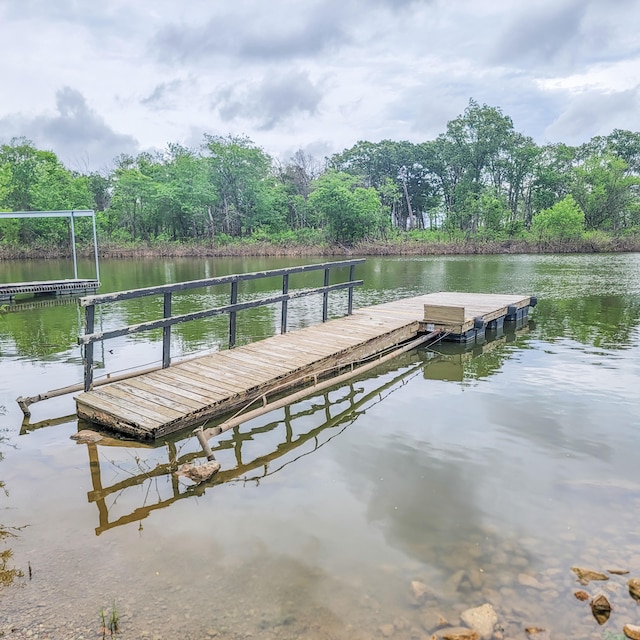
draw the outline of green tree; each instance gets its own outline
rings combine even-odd
[[[238,236],[244,233],[250,234],[252,229],[271,222],[269,206],[271,202],[269,189],[273,187],[271,158],[248,138],[232,136],[225,137],[205,135],[205,150],[208,166],[208,178],[217,195],[217,202],[213,213],[216,223],[221,230],[233,236]]]
[[[10,144],[0,145],[0,208],[9,211],[62,210],[91,208],[93,200],[89,190],[87,178],[71,172],[64,167],[53,152],[39,150],[29,141],[23,138],[12,139]],[[62,219],[41,219],[25,218],[17,221],[8,221],[0,227],[0,237],[4,243],[17,244],[68,245],[69,237],[69,221]],[[78,224],[79,240],[86,239],[81,236],[89,232],[88,225]]]
[[[117,161],[117,167],[114,173],[113,180],[114,185],[112,201],[106,223],[109,235],[120,241],[129,238],[135,241],[141,239],[148,238],[150,234],[147,211],[153,200],[155,189],[155,184],[152,178],[144,173],[139,166],[146,163],[141,155],[136,159],[130,156],[121,156]]]
[[[350,244],[368,237],[373,237],[380,234],[384,229],[387,222],[387,218],[383,210],[377,190],[372,187],[361,187],[357,177],[344,173],[329,171],[320,176],[316,183],[316,187],[309,197],[310,204],[326,222],[329,233],[335,241]]]
[[[353,147],[333,156],[330,161],[330,167],[334,170],[360,177],[363,185],[385,191],[390,196],[388,180],[393,182],[400,197],[393,197],[389,208],[392,224],[401,229],[422,227],[425,213],[433,206],[437,191],[437,187],[431,178],[424,161],[422,146],[405,141],[384,140],[378,143],[360,141]]]
[[[316,225],[318,221],[314,219],[308,203],[308,198],[311,191],[313,182],[321,173],[320,167],[313,157],[299,149],[284,165],[278,166],[277,173],[280,185],[274,197],[280,207],[284,209],[284,217],[289,228],[295,230]]]
[[[571,195],[567,195],[560,201],[550,208],[541,211],[534,215],[531,227],[532,233],[540,240],[566,240],[579,238],[584,230],[585,216],[583,211]]]
[[[585,213],[585,221],[587,229],[602,229],[618,231],[628,225],[634,217],[633,213],[637,208],[637,197],[635,191],[640,183],[640,178],[628,174],[628,166],[623,159],[607,154],[600,156],[592,156],[575,169],[571,192]]]

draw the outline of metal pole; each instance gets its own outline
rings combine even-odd
[[[282,301],[281,316],[281,333],[286,333],[287,329],[287,317],[288,303],[287,299]],[[283,277],[282,292],[284,296],[288,293],[289,281],[289,274],[284,274]]]
[[[328,317],[328,291],[323,291],[323,304],[322,323],[326,322]],[[330,269],[326,268],[324,271],[324,285],[326,288],[329,284],[330,278]]]
[[[237,312],[231,311],[229,314],[229,348],[235,347],[236,337],[236,318]],[[230,302],[232,305],[237,303],[238,287],[238,281],[234,280],[231,284],[231,298]]]
[[[353,285],[351,285],[348,290],[348,315],[352,315],[353,309]],[[351,265],[349,275],[349,281],[353,283],[355,272],[355,265]]]
[[[96,223],[95,216],[95,212],[92,212],[93,235],[94,247],[95,267],[96,279],[99,283],[100,280],[99,267],[98,255],[97,238]]]
[[[87,392],[92,388],[93,378],[93,359],[94,343],[92,341],[84,346],[84,391]],[[85,334],[90,334],[94,333],[95,305],[88,305],[85,310]]]
[[[75,231],[74,218],[74,213],[72,209],[70,216],[71,226],[72,248],[73,259],[74,271],[74,279],[78,279],[77,263],[76,250]]]
[[[163,345],[162,368],[169,368],[171,361],[171,356],[170,352],[171,342],[171,326],[169,325],[163,327]],[[171,292],[164,292],[163,316],[166,320],[171,317],[172,296]]]

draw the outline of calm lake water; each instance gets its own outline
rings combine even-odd
[[[14,399],[82,381],[82,357],[75,341],[83,323],[76,303],[19,303],[0,316],[0,522],[13,535],[0,540],[0,630],[9,638],[102,638],[101,611],[108,621],[115,606],[121,638],[204,638],[429,639],[440,615],[456,625],[463,610],[489,602],[498,615],[498,638],[526,638],[526,627],[546,628],[552,638],[618,638],[625,623],[640,624],[640,609],[627,593],[626,580],[640,575],[640,254],[574,256],[494,256],[369,259],[355,274],[366,282],[355,294],[356,307],[439,290],[537,294],[540,300],[527,326],[484,346],[464,351],[442,347],[412,351],[361,379],[264,416],[214,441],[223,470],[209,484],[194,486],[173,476],[178,463],[198,455],[197,443],[186,434],[151,447],[107,439],[95,445],[77,444],[69,438],[78,428],[72,396],[37,403],[26,423]],[[187,259],[109,261],[101,263],[102,292],[313,262],[309,259]],[[158,362],[162,356],[158,333],[111,341],[96,350],[99,375]],[[172,348],[177,355],[225,345],[226,321],[212,320],[175,327]],[[70,276],[68,262],[0,262],[0,282]],[[160,313],[159,301],[135,302],[102,309],[96,322],[104,329],[130,324]],[[278,330],[279,307],[239,314],[239,343],[257,339]],[[599,627],[588,605],[572,595],[577,589],[606,594],[614,609],[608,622]],[[290,329],[321,321],[320,299],[309,298],[290,304]],[[178,312],[226,303],[227,289],[186,294],[173,303]],[[632,573],[581,587],[570,569],[576,566],[595,570],[624,569]],[[245,284],[240,298],[260,297],[279,288],[278,280]],[[414,580],[429,588],[425,604],[417,603],[411,590]],[[317,274],[292,278],[291,286],[320,286]],[[329,311],[341,314],[345,299],[335,298]],[[81,263],[80,276],[92,277],[91,263]]]

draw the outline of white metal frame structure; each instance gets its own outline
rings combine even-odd
[[[0,212],[0,219],[42,218],[65,217],[70,219],[71,233],[71,241],[73,257],[74,273],[74,279],[78,279],[75,227],[74,219],[77,217],[91,217],[92,221],[94,252],[96,277],[96,281],[100,281],[99,271],[98,252],[95,213],[93,210],[66,210],[64,211],[30,211],[8,212]]]

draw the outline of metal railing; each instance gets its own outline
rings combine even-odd
[[[351,315],[353,308],[353,290],[355,286],[362,286],[363,280],[355,280],[355,265],[365,263],[364,259],[349,260],[276,269],[267,271],[230,275],[126,291],[84,297],[80,299],[80,306],[85,308],[85,334],[78,336],[78,344],[84,347],[84,391],[92,389],[94,364],[93,351],[96,342],[161,328],[163,332],[162,368],[170,367],[171,360],[171,327],[176,324],[225,314],[229,314],[229,329],[228,342],[229,348],[235,347],[237,313],[242,310],[281,303],[281,334],[287,331],[288,301],[312,295],[322,295],[322,321],[326,322],[328,318],[328,298],[330,292],[348,289],[347,315]],[[163,318],[106,331],[95,332],[95,306],[149,296],[163,296]],[[231,285],[229,305],[178,315],[172,315],[172,293],[220,285]],[[282,276],[282,293],[255,300],[238,302],[238,286],[240,282]],[[289,275],[318,270],[324,271],[323,286],[289,292]],[[349,277],[347,281],[330,285],[330,270],[349,267]]]

